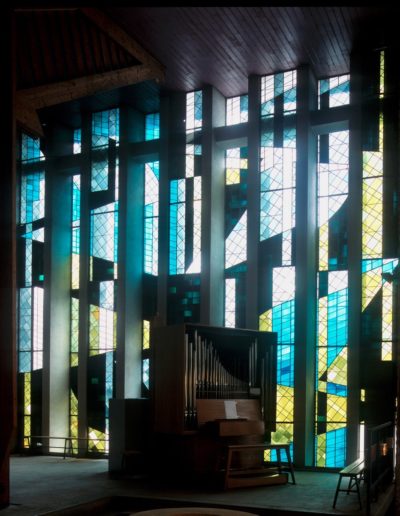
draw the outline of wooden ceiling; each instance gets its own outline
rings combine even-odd
[[[147,52],[130,36],[101,11],[89,7],[73,8],[37,7],[35,8],[15,8],[13,20],[14,32],[15,80],[16,100],[15,111],[17,122],[27,130],[38,135],[44,134],[37,114],[38,110],[105,93],[150,80],[159,81],[164,79],[164,67]]]
[[[105,109],[121,101],[132,104],[136,108],[148,113],[159,108],[154,98],[164,91],[189,91],[211,84],[227,97],[247,93],[249,74],[263,75],[294,68],[309,63],[318,78],[347,73],[349,69],[350,54],[358,45],[380,47],[392,42],[398,45],[397,30],[400,7],[377,6],[295,7],[291,6],[211,7],[114,7],[108,2],[97,9],[73,6],[61,7],[23,7],[15,9],[17,115],[22,122],[40,132],[29,107],[44,113],[49,106],[61,105],[65,115],[65,103],[76,102],[68,109],[74,117],[82,106],[92,109]]]
[[[166,66],[165,88],[176,90],[192,90],[211,83],[226,96],[232,96],[247,92],[247,79],[250,74],[263,75],[293,68],[305,63],[310,64],[319,78],[346,73],[349,71],[349,54],[357,44],[384,45],[388,36],[395,40],[400,11],[399,7],[378,6],[374,7],[326,7],[322,6],[302,7],[283,6],[263,7],[103,7],[104,11]]]

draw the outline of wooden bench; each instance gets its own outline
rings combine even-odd
[[[339,472],[339,477],[334,499],[333,504],[333,508],[335,508],[337,499],[339,492],[353,493],[357,493],[360,509],[362,509],[361,497],[360,492],[360,482],[363,478],[365,467],[364,459],[359,458],[344,468]],[[349,478],[349,483],[347,488],[343,489],[340,488],[342,479],[345,478]]]
[[[240,444],[227,446],[227,454],[225,470],[225,480],[224,485],[226,489],[230,487],[240,487],[248,485],[253,485],[278,484],[287,482],[287,475],[283,473],[290,473],[293,485],[295,483],[295,479],[293,466],[290,455],[290,444],[278,444],[265,442],[257,444]],[[234,453],[239,453],[257,451],[262,452],[266,450],[276,450],[277,456],[277,472],[271,472],[270,469],[262,467],[255,469],[240,469],[235,471],[232,467],[232,459]],[[281,454],[281,450],[285,450],[288,466],[282,465]]]
[[[74,445],[74,441],[78,442],[83,440],[87,444],[92,438],[73,437],[57,436],[32,435],[24,437],[27,439],[28,447],[31,448],[34,441],[36,446],[43,446],[43,441],[47,441],[48,444],[50,440],[59,440],[64,441],[63,450],[63,458],[65,459],[68,453],[73,456],[75,451]],[[106,442],[106,439],[96,439],[97,441]],[[52,444],[51,448],[62,448],[62,445],[58,447],[53,445]],[[77,453],[80,449],[76,449]],[[46,445],[49,446],[49,444]]]

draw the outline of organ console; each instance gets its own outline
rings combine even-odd
[[[271,432],[274,428],[276,396],[276,333],[232,328],[213,327],[197,324],[181,324],[167,327],[155,327],[151,329],[152,373],[152,403],[154,438],[154,456],[158,466],[162,465],[168,475],[172,473],[185,478],[218,478],[224,468],[225,452],[229,445],[249,445],[269,441]],[[263,461],[263,454],[261,449],[254,451],[251,458],[242,454],[237,460],[239,466],[253,467]],[[275,475],[271,483],[278,483]],[[282,474],[282,482],[287,480]]]

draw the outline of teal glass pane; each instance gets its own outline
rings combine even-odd
[[[81,153],[81,129],[75,129],[73,135],[73,154],[77,154]]]
[[[22,133],[21,138],[21,162],[36,161],[40,161],[44,159],[44,156],[40,149],[40,138],[32,138],[26,134]]]
[[[109,139],[115,140],[118,144],[119,140],[119,109],[113,109],[104,111],[93,113],[92,118],[92,147],[98,147],[107,146],[109,143]]]
[[[185,224],[186,216],[185,198],[186,186],[184,178],[177,180],[172,180],[170,183],[170,251],[169,268],[170,274],[185,274]]]
[[[160,113],[154,113],[146,115],[145,120],[145,141],[151,140],[158,139],[160,138]]]

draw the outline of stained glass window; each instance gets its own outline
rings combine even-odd
[[[272,117],[275,115],[284,115],[291,114],[296,112],[297,98],[297,70],[292,70],[267,76],[261,77],[261,118],[267,118]]]
[[[297,145],[296,124],[290,116],[296,113],[297,105],[297,72],[294,70],[267,76],[261,78],[261,118],[274,120],[273,128],[262,131],[260,145],[260,210],[259,251],[265,262],[261,264],[262,279],[264,287],[260,293],[259,326],[261,330],[277,332],[278,341],[276,431],[271,434],[272,441],[278,443],[288,443],[293,454],[294,380],[295,283],[296,269],[294,265],[293,240],[295,226],[296,204],[296,175]],[[275,453],[267,453],[271,458],[276,459]]]
[[[149,357],[145,356],[150,348],[150,322],[147,320],[143,320],[143,331],[142,348],[143,352],[142,365],[142,382],[148,390],[150,387],[150,374],[149,376],[150,368],[150,362]]]
[[[170,181],[170,262],[169,270],[170,274],[183,274],[185,271],[185,224],[186,208],[185,204],[186,188],[186,183],[184,178]]]
[[[318,137],[318,213],[319,243],[318,247],[319,265],[317,296],[318,300],[317,313],[316,388],[316,423],[315,462],[317,467],[344,467],[346,458],[347,388],[347,347],[348,325],[348,283],[347,260],[347,242],[345,238],[347,223],[347,210],[349,163],[349,131],[339,131]]]
[[[152,113],[146,115],[145,120],[145,141],[151,140],[158,139],[160,138],[160,113]]]
[[[260,330],[277,332],[277,398],[276,421],[276,431],[272,432],[271,439],[273,443],[290,443],[291,452],[292,454],[293,432],[294,402],[294,336],[295,294],[295,267],[291,266],[274,267],[272,273],[272,307],[260,316]]]
[[[191,92],[186,94],[186,132],[191,132],[196,131],[202,128],[202,90]]]
[[[32,389],[32,375],[42,370],[43,364],[43,328],[44,290],[43,286],[44,276],[43,264],[45,235],[44,230],[45,204],[45,181],[44,170],[31,173],[22,172],[20,186],[18,228],[18,236],[19,258],[21,265],[21,273],[18,278],[18,370],[22,377],[21,385],[22,391],[19,395],[23,408],[24,428],[23,426],[24,447],[28,446],[28,438],[31,434],[32,426],[39,429],[41,425],[41,413],[39,407],[32,407],[31,399]],[[45,160],[44,156],[40,150],[40,140],[22,134],[20,159],[22,164]],[[35,420],[33,425],[32,418]]]
[[[292,258],[292,229],[295,225],[295,197],[296,163],[295,129],[294,127],[284,133],[283,147],[277,147],[273,145],[273,134],[269,132],[263,133],[261,144],[261,166],[260,231],[260,240],[266,240],[276,235],[282,235],[282,265],[290,265]]]
[[[201,224],[202,202],[201,160],[202,148],[200,144],[187,143],[185,147],[185,164],[184,179],[174,179],[170,181],[170,234],[169,257],[169,274],[173,275],[182,274],[197,274],[201,272]],[[192,139],[194,132],[202,128],[202,91],[197,91],[186,94],[186,131],[188,140]]]
[[[346,75],[337,76],[320,80],[318,83],[318,105],[319,109],[324,108],[330,108],[349,104],[350,100],[350,75],[346,74]]]
[[[88,285],[89,305],[89,372],[95,363],[103,372],[98,376],[89,378],[93,396],[101,396],[104,404],[88,405],[88,419],[89,451],[100,452],[108,452],[109,418],[109,399],[113,397],[114,373],[114,352],[116,348],[117,330],[117,308],[116,304],[118,276],[118,265],[119,195],[119,162],[117,148],[119,141],[119,110],[113,109],[92,114],[92,145],[91,190],[89,199],[90,209],[89,217],[90,227],[89,253],[90,257]]]
[[[144,268],[145,272],[156,276],[158,273],[158,238],[159,216],[159,161],[151,162],[145,164],[145,189],[144,212]]]
[[[245,311],[245,283],[247,263],[247,182],[248,164],[247,147],[227,149],[225,155],[225,326],[235,327],[244,325]]]
[[[73,133],[73,154],[77,154],[81,153],[81,146],[82,148],[81,139],[81,129],[75,129]]]
[[[240,96],[234,97],[226,99],[226,125],[232,125],[240,123],[248,122],[248,95],[242,95]]]
[[[376,149],[363,150],[363,175],[362,208],[362,301],[363,318],[371,321],[375,319],[376,323],[364,324],[362,329],[367,332],[367,325],[369,334],[364,336],[366,341],[376,341],[381,342],[381,360],[392,360],[393,328],[393,283],[387,279],[397,265],[398,258],[384,258],[383,252],[384,219],[383,215],[384,205],[384,117],[381,107],[379,113],[378,135]],[[383,99],[385,92],[385,51],[379,51],[379,99]]]
[[[40,149],[40,138],[33,138],[23,133],[21,135],[21,154],[20,158],[22,163],[37,161],[41,161],[45,159],[44,155]]]

